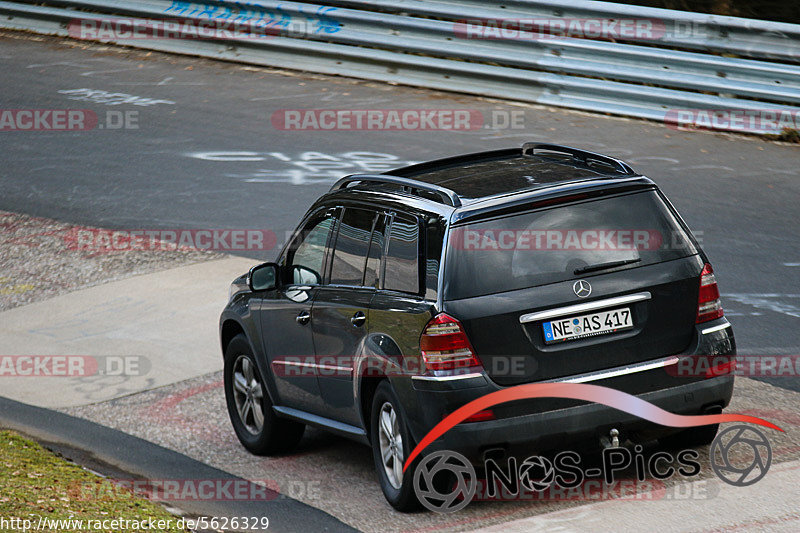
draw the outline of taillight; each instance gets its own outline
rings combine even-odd
[[[432,370],[442,370],[480,366],[467,336],[460,322],[444,313],[440,313],[431,319],[425,327],[420,338],[420,347],[427,369]]]
[[[479,422],[485,421],[496,420],[496,416],[492,409],[485,409],[477,412],[463,420],[462,423]]]
[[[701,273],[700,282],[696,323],[700,323],[719,318],[723,316],[724,314],[719,298],[719,292],[712,266],[706,262]]]

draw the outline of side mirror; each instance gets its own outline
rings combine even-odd
[[[294,265],[292,268],[292,276],[294,284],[305,285],[319,285],[321,282],[321,277],[319,273],[307,267],[300,265]]]
[[[278,265],[274,263],[265,263],[252,267],[249,272],[248,279],[248,284],[251,291],[260,291],[274,289],[277,285],[277,281]]]

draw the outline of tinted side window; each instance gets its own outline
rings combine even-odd
[[[425,226],[425,275],[426,281],[425,286],[427,299],[436,299],[437,295],[440,265],[446,227],[446,222],[442,217],[434,216],[427,219]]]
[[[295,240],[290,248],[286,264],[286,276],[284,281],[291,284],[320,284],[322,280],[322,275],[325,256],[325,249],[333,224],[334,219],[332,214],[327,214],[314,217],[308,221]]]
[[[420,290],[419,279],[419,226],[417,220],[409,217],[398,215],[391,221],[388,247],[385,264],[384,283],[384,288],[417,294]]]
[[[364,285],[377,288],[379,287],[381,267],[381,261],[385,245],[385,239],[386,219],[385,215],[379,215],[374,227],[368,255],[365,274]]]
[[[336,284],[358,286],[362,285],[373,226],[376,216],[375,212],[353,208],[346,208],[339,227],[333,254],[330,280],[330,284]]]

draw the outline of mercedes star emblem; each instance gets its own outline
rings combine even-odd
[[[581,298],[585,298],[589,296],[592,291],[592,287],[587,281],[583,280],[577,280],[573,285],[573,290],[576,295]]]

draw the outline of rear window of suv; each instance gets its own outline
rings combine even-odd
[[[502,292],[570,280],[606,271],[580,271],[588,267],[619,262],[621,267],[636,267],[695,255],[697,251],[691,240],[657,192],[649,191],[544,209],[454,227],[450,230],[446,260],[446,299],[452,300]]]

